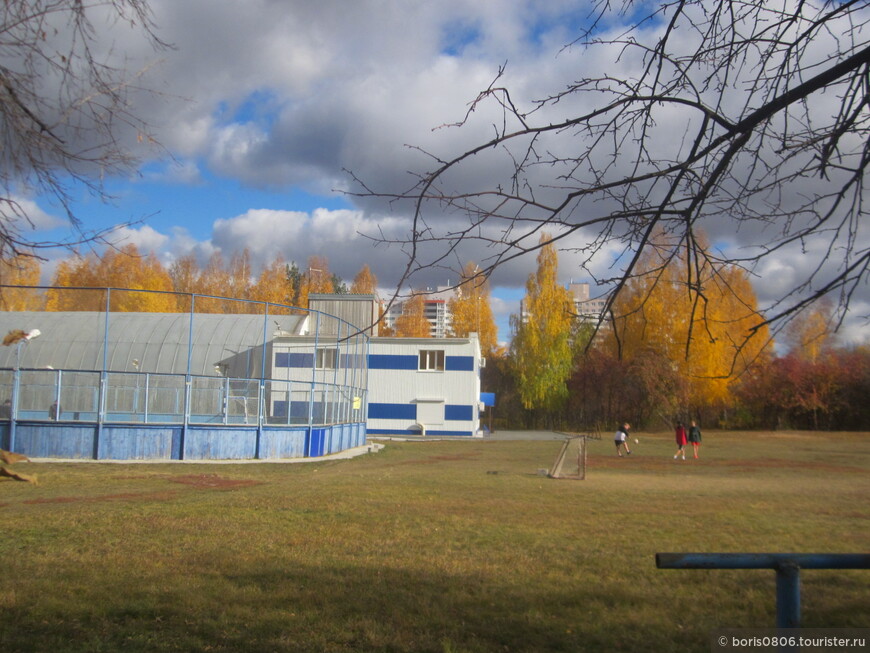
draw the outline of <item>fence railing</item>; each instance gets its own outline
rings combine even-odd
[[[0,420],[68,422],[100,422],[146,424],[298,425],[312,426],[364,421],[365,389],[336,383],[246,379],[176,374],[29,369],[0,370]]]

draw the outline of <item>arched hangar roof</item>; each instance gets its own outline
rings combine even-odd
[[[38,329],[41,335],[22,346],[20,367],[86,370],[100,370],[117,371],[182,374],[188,372],[188,352],[190,356],[190,374],[213,376],[218,365],[223,375],[239,378],[259,378],[262,374],[263,346],[271,341],[274,335],[304,335],[307,330],[307,315],[276,316],[172,313],[110,313],[106,338],[106,314],[99,312],[2,312],[0,316],[0,337],[17,328],[26,331]],[[0,367],[15,367],[17,345],[0,347]]]

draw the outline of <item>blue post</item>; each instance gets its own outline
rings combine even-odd
[[[797,563],[788,561],[780,564],[776,569],[776,628],[800,628],[800,568]]]

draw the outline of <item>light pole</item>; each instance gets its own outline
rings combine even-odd
[[[13,377],[13,382],[11,396],[10,426],[9,435],[9,450],[14,451],[15,444],[16,426],[18,415],[18,411],[20,380],[20,368],[21,350],[23,346],[32,340],[38,337],[42,333],[37,329],[32,329],[28,331],[19,330],[10,331],[3,339],[3,345],[7,345],[16,344],[16,356]]]

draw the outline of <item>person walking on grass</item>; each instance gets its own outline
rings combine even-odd
[[[676,426],[675,435],[676,442],[678,449],[673,459],[677,459],[680,455],[684,461],[685,459],[685,450],[684,448],[687,443],[687,432],[682,422],[678,422]]]
[[[617,430],[614,437],[614,440],[618,456],[622,456],[621,450],[624,447],[627,456],[631,454],[628,442],[629,438],[629,434],[630,424],[624,422]]]
[[[701,441],[701,432],[695,421],[692,420],[689,428],[687,440],[692,444],[694,453],[694,458],[697,459],[699,458],[698,454]]]

